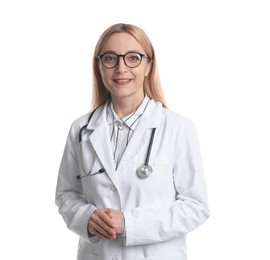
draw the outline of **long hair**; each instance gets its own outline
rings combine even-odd
[[[106,41],[111,35],[115,33],[124,32],[128,33],[134,37],[142,47],[145,51],[148,56],[152,59],[152,64],[151,69],[147,77],[145,77],[144,84],[144,92],[151,98],[162,103],[163,107],[167,107],[166,103],[164,99],[163,93],[160,81],[154,49],[148,37],[144,31],[135,25],[118,23],[109,27],[100,37],[96,45],[93,58],[93,76],[92,99],[92,108],[96,107],[103,104],[111,98],[110,92],[105,87],[99,70],[97,58],[103,46]]]

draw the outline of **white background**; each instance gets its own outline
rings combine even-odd
[[[69,127],[73,120],[89,110],[91,97],[91,62],[93,50],[99,36],[110,25],[117,22],[133,23],[143,28],[151,39],[156,50],[160,73],[166,99],[171,109],[192,119],[197,126],[203,158],[212,215],[207,222],[188,236],[188,254],[190,260],[270,259],[269,245],[270,221],[269,199],[270,151],[269,93],[270,81],[270,9],[267,1],[258,0],[196,1],[162,1],[138,0],[134,1],[76,0],[19,1],[7,0],[0,2],[0,77],[1,93],[0,97],[1,129],[0,141],[1,157],[1,184],[0,195],[1,241],[0,259],[75,259],[78,236],[67,229],[54,204],[54,195],[58,169]]]

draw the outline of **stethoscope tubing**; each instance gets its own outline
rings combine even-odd
[[[82,175],[77,175],[76,177],[77,179],[81,179],[85,177],[94,175],[99,174],[105,172],[105,170],[106,169],[102,168],[96,172],[92,173],[91,174],[91,170],[88,174]]]
[[[152,148],[152,146],[153,142],[156,129],[157,128],[153,128],[152,131],[149,145],[146,158],[145,162],[145,166],[148,166],[149,161]]]
[[[94,114],[94,113],[98,108],[99,106],[95,108],[91,113],[88,119],[87,125],[86,123],[84,126],[82,126],[79,132],[79,142],[81,145],[82,138],[82,134],[85,129],[88,125],[91,119]]]

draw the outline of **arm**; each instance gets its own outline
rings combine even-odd
[[[205,222],[209,215],[209,210],[207,204],[207,198],[206,189],[197,137],[195,127],[190,121],[186,121],[177,134],[173,162],[173,172],[176,200],[172,203],[162,204],[153,202],[154,205],[138,207],[130,211],[124,213],[125,218],[126,242],[126,246],[157,243],[170,240],[186,234]]]

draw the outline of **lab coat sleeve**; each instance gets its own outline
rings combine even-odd
[[[96,236],[90,236],[87,229],[88,223],[90,216],[96,208],[95,206],[90,204],[86,203],[85,198],[83,194],[83,190],[81,181],[75,177],[80,174],[79,171],[78,156],[79,148],[77,144],[77,148],[75,144],[76,142],[78,145],[78,131],[75,131],[76,127],[72,124],[67,140],[62,159],[59,170],[57,184],[55,201],[61,215],[66,223],[68,228],[77,234],[81,237],[94,243],[98,240]]]
[[[207,199],[206,188],[200,152],[196,131],[193,122],[187,120],[182,127],[178,130],[173,159],[173,169],[174,183],[176,195],[176,200],[171,203],[165,203],[161,204],[154,201],[152,205],[139,207],[124,213],[125,217],[126,241],[126,246],[158,243],[176,238],[184,235],[193,230],[206,221],[210,213],[207,204]]]

